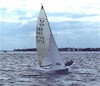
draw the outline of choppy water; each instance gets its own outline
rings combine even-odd
[[[38,67],[38,63],[37,56],[35,52],[6,52],[8,53],[1,52],[0,55],[0,86],[100,86],[100,52],[62,52],[61,55],[63,56],[64,62],[67,58],[67,60],[71,60],[71,59],[75,62],[69,68],[69,73],[65,75],[61,75],[55,74],[56,75],[51,74],[47,74],[43,72],[45,71],[39,69]]]

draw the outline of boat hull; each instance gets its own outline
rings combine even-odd
[[[52,71],[56,74],[68,74],[68,68],[60,70],[58,70]]]

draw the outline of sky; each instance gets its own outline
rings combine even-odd
[[[51,29],[58,47],[60,48],[63,47],[63,48],[66,47],[85,48],[89,47],[91,48],[95,48],[100,47],[100,0],[0,0],[0,50],[9,50],[27,48],[36,48],[36,42],[35,35],[36,30],[37,18],[39,14],[41,6],[41,2],[42,3],[46,12],[50,25]]]

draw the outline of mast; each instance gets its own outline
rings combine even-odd
[[[41,8],[37,22],[36,33],[36,39],[37,53],[39,61],[39,63],[40,67],[47,66],[52,64],[52,70],[61,70],[66,69],[65,66],[64,62],[63,62],[62,58],[58,49],[55,41],[51,30],[50,27],[47,17],[47,16],[44,9],[43,5],[42,4]]]

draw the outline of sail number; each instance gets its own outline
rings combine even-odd
[[[39,27],[37,27],[36,31],[37,29],[36,33],[39,35],[43,35],[43,28],[38,28]]]
[[[44,37],[40,36],[36,36],[37,42],[40,43],[44,43]]]
[[[36,34],[37,34],[36,38],[38,43],[44,43],[44,42],[43,29],[44,24],[45,20],[41,19],[39,21],[39,25],[36,30]]]
[[[37,27],[36,31],[37,29],[36,34],[37,34],[36,37],[38,43],[44,43],[43,30],[43,28]]]
[[[61,65],[61,63],[56,63],[56,65]]]

